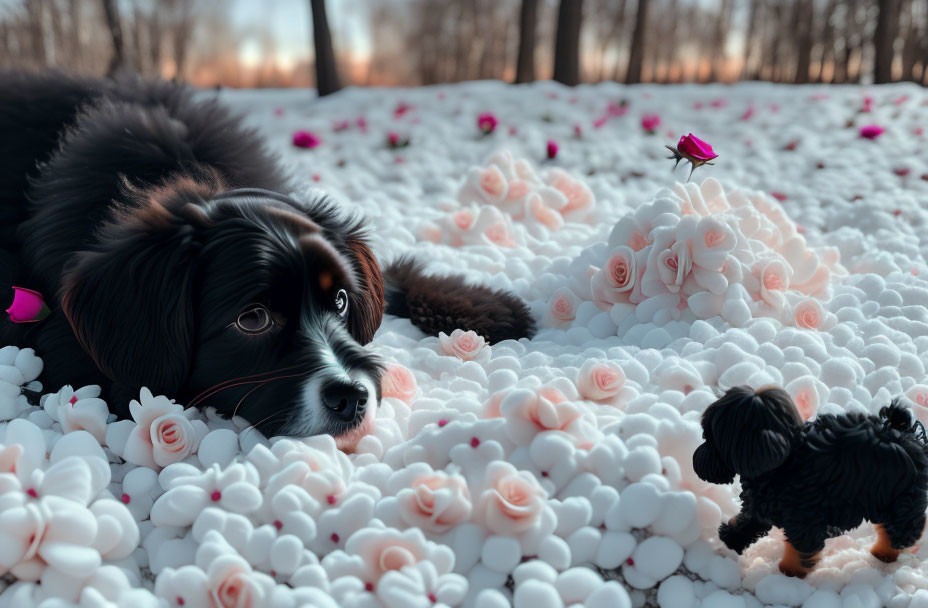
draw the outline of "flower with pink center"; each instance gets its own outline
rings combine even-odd
[[[208,431],[204,422],[196,420],[190,421],[184,416],[184,407],[163,396],[154,397],[147,388],[142,388],[140,401],[131,400],[130,411],[136,424],[130,433],[123,450],[122,457],[133,464],[157,469],[179,461],[196,451],[200,440]]]
[[[564,225],[564,220],[561,214],[557,211],[549,207],[539,194],[532,192],[526,201],[529,216],[552,231],[560,229]]]
[[[494,114],[489,112],[486,112],[479,115],[477,121],[478,128],[486,135],[493,133],[498,125],[498,121]]]
[[[560,169],[553,169],[546,175],[546,183],[558,191],[566,197],[567,203],[559,212],[564,215],[586,211],[592,208],[595,202],[593,194],[583,181]]]
[[[397,364],[390,364],[385,370],[381,378],[382,394],[384,398],[396,398],[408,404],[413,400],[417,391],[417,384],[415,376],[412,371],[404,366]]]
[[[554,327],[562,327],[570,324],[576,317],[576,309],[582,301],[568,288],[561,286],[552,296],[548,303],[548,313],[547,315],[549,324]]]
[[[875,125],[867,125],[860,127],[859,131],[860,137],[866,139],[875,140],[885,132],[885,128],[881,126],[873,124]]]
[[[391,528],[364,528],[356,532],[346,541],[345,552],[360,557],[362,570],[358,573],[364,582],[375,586],[383,575],[391,571],[398,571],[429,558],[431,553],[437,550],[443,553],[452,551],[448,548],[435,546],[426,540],[421,530],[413,528],[401,532]]]
[[[804,329],[817,330],[822,324],[824,316],[824,311],[822,305],[818,300],[811,298],[806,298],[797,304],[793,312],[793,315],[796,326]]]
[[[654,135],[661,124],[661,117],[657,114],[646,114],[641,117],[641,127],[648,133]]]
[[[915,384],[906,391],[905,396],[912,404],[915,417],[924,424],[928,425],[928,385],[922,384]]]
[[[292,139],[293,146],[305,149],[310,149],[318,147],[322,142],[321,138],[314,133],[304,130],[299,130],[294,133]]]
[[[263,589],[256,583],[251,567],[246,560],[236,554],[225,554],[215,558],[211,564],[207,576],[211,605],[217,608],[256,608],[264,604],[265,596]]]
[[[512,536],[520,534],[532,527],[539,519],[545,506],[546,494],[533,475],[526,471],[519,471],[506,461],[494,461],[488,467],[485,477],[485,488],[478,498],[475,513],[476,519],[485,526],[491,533],[503,536]]]
[[[482,358],[489,355],[490,347],[482,336],[480,336],[473,331],[464,331],[460,329],[455,329],[450,336],[441,331],[439,334],[439,343],[441,351],[446,355],[457,357],[464,361],[470,361]]]
[[[521,388],[512,390],[503,399],[500,405],[500,412],[506,420],[506,430],[513,442],[521,446],[528,446],[534,437],[540,433],[550,431],[560,431],[570,433],[570,426],[581,417],[582,413],[578,406],[566,401],[566,397],[554,387],[543,387],[536,390]]]
[[[623,370],[617,363],[605,360],[589,359],[581,366],[578,373],[577,387],[584,399],[595,401],[607,401],[616,397],[624,386],[626,378]]]
[[[106,425],[110,413],[106,402],[99,398],[101,391],[100,386],[92,386],[81,387],[76,392],[69,386],[63,387],[58,393],[51,395],[44,400],[43,406],[46,413],[61,425],[62,431],[66,433],[78,430],[87,430],[101,445],[105,443]]]
[[[647,268],[641,287],[643,294],[649,297],[666,293],[678,293],[692,269],[692,257],[689,247],[685,241],[673,240],[668,243],[665,237],[663,247],[654,246],[650,251]]]
[[[505,199],[508,191],[508,184],[506,179],[498,167],[492,166],[481,171],[479,175],[479,186],[484,196],[491,202],[498,203]]]
[[[785,293],[789,288],[791,271],[785,262],[779,259],[775,259],[763,265],[760,271],[760,295],[761,299],[776,310],[782,310],[786,304]]]
[[[443,534],[458,524],[467,520],[473,511],[466,479],[459,475],[449,475],[440,471],[427,475],[419,476],[414,479],[410,488],[403,489],[396,495],[400,516],[407,525],[438,534]]]
[[[811,375],[807,375],[796,378],[787,384],[784,388],[792,399],[804,421],[808,420],[813,417],[821,404],[825,402],[829,389],[820,381]]]
[[[484,229],[483,234],[488,241],[494,244],[502,247],[511,248],[517,246],[509,232],[508,228],[504,222],[497,222],[488,226]]]
[[[591,287],[594,303],[602,310],[610,310],[613,304],[628,302],[630,294],[637,281],[637,261],[635,252],[629,247],[622,246],[613,250],[604,267],[596,271],[591,278]]]
[[[468,231],[474,222],[474,215],[468,210],[462,210],[455,213],[452,217],[453,224],[462,231]]]

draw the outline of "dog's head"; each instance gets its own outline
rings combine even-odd
[[[323,433],[351,438],[379,402],[380,364],[363,345],[372,339],[385,311],[382,274],[356,222],[344,219],[324,202],[305,206],[292,198],[261,190],[240,190],[222,193],[218,180],[203,176],[136,193],[137,204],[120,211],[99,232],[93,250],[80,253],[69,265],[62,284],[61,305],[80,343],[113,382],[133,390],[144,386],[193,406],[214,406],[221,414],[242,416],[266,435],[306,436]]]
[[[787,393],[781,388],[767,388],[755,391],[747,386],[730,388],[723,396],[707,408],[702,416],[703,442],[693,454],[693,463],[696,474],[705,481],[717,484],[732,483],[736,474],[750,478],[778,468],[787,458],[800,432],[802,421],[798,411]]]

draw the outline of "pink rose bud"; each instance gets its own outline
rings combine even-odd
[[[670,146],[666,146],[673,154],[670,158],[676,161],[674,169],[682,160],[688,160],[691,164],[690,178],[695,169],[705,164],[710,164],[710,161],[718,157],[711,145],[690,133],[681,137],[676,147]]]
[[[661,124],[661,117],[657,114],[644,114],[641,119],[641,127],[650,134],[654,134]]]
[[[40,321],[46,318],[50,314],[50,310],[44,302],[44,298],[39,292],[24,288],[13,286],[14,297],[10,307],[6,311],[9,315],[10,320],[14,323],[27,323]]]
[[[865,96],[863,99],[863,103],[862,105],[861,112],[868,113],[872,111],[873,105],[873,98],[869,96]]]
[[[877,138],[884,133],[885,129],[878,125],[868,125],[860,127],[860,136],[863,138],[873,140]]]
[[[556,141],[552,140],[548,140],[546,147],[546,153],[548,159],[554,159],[557,155],[559,147]]]
[[[388,147],[392,149],[396,149],[401,148],[408,146],[410,142],[409,138],[401,137],[399,133],[392,131],[388,133],[387,138]]]
[[[498,125],[498,121],[494,114],[486,112],[479,115],[477,121],[479,129],[486,135],[493,133]]]
[[[307,149],[311,149],[319,146],[322,142],[321,138],[311,132],[303,130],[299,130],[294,133],[292,142],[295,147]]]

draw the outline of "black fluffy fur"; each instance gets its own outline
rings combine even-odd
[[[437,277],[428,275],[421,264],[407,257],[403,257],[390,265],[385,271],[387,313],[408,318],[418,327],[430,335],[444,332],[450,334],[456,328],[469,328],[491,343],[531,335],[535,332],[535,324],[529,313],[527,306],[518,298],[507,292],[477,285],[468,286],[466,290],[461,290],[461,280],[457,277]]]
[[[19,325],[0,315],[0,343],[34,348],[45,361],[44,385],[51,391],[63,385],[102,384],[114,412],[126,417],[128,402],[144,386],[184,402],[223,382],[265,373],[267,381],[230,385],[199,403],[245,417],[268,435],[295,429],[296,406],[305,384],[323,365],[318,341],[324,339],[346,369],[362,370],[379,379],[379,362],[363,345],[373,339],[386,306],[382,272],[366,241],[363,224],[327,200],[299,201],[283,194],[294,190],[294,182],[258,136],[216,100],[176,84],[125,77],[107,81],[75,79],[59,74],[0,73],[0,311],[9,305],[12,284],[41,291],[54,312],[41,323]],[[413,322],[428,332],[473,329],[493,340],[531,336],[533,324],[526,308],[511,295],[465,284],[460,277],[428,278],[409,262],[391,271],[390,301],[408,303],[390,312],[408,311]],[[254,337],[234,330],[237,315],[257,301],[274,315],[273,329]],[[298,431],[341,433],[359,421],[351,420]],[[336,311],[334,292],[345,288],[350,306],[344,319]]]
[[[757,392],[747,387],[734,387],[706,410],[702,418],[704,443],[694,452],[693,463],[698,477],[713,484],[733,483],[735,475],[740,475],[742,510],[735,518],[719,527],[720,540],[739,554],[775,526],[783,529],[787,539],[805,560],[804,566],[810,567],[828,539],[860,525],[863,520],[883,525],[893,549],[901,550],[914,545],[924,529],[928,494],[928,449],[921,426],[914,421],[909,410],[896,401],[881,410],[878,416],[860,414],[822,415],[804,424],[788,394],[781,389],[769,388]]]

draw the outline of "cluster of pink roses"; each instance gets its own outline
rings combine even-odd
[[[468,244],[491,244],[503,247],[514,247],[519,239],[513,228],[513,221],[524,222],[530,230],[559,230],[567,219],[576,220],[585,219],[594,206],[594,195],[583,182],[560,168],[551,168],[540,176],[525,159],[514,159],[509,152],[503,151],[492,155],[485,166],[471,170],[457,197],[461,207],[449,214],[440,226],[433,226],[426,234],[427,239],[457,246]]]
[[[686,184],[659,193],[655,201],[622,218],[610,234],[606,259],[588,266],[586,284],[579,277],[572,287],[561,287],[548,302],[549,325],[562,326],[571,323],[582,300],[592,301],[619,326],[632,313],[638,322],[662,324],[685,317],[704,319],[719,315],[734,326],[740,326],[753,316],[769,316],[805,329],[818,329],[831,321],[816,298],[825,294],[832,277],[846,275],[835,248],[811,248],[777,202],[760,193],[736,190],[727,194],[716,180],[709,178],[700,185]],[[587,260],[591,249],[580,256]]]

